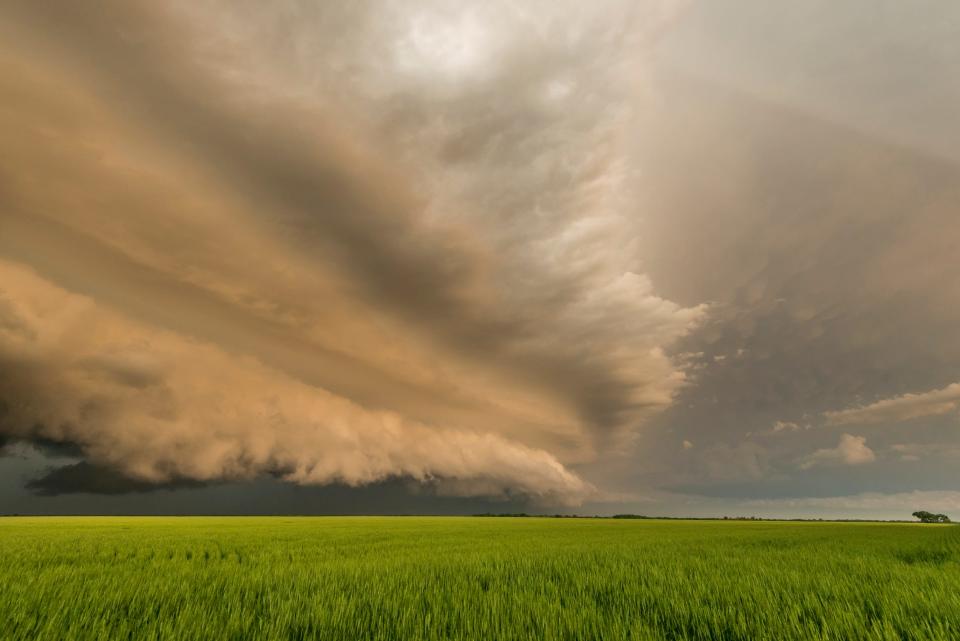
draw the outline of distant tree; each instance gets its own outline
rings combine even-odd
[[[948,516],[944,514],[936,514],[926,511],[916,511],[912,515],[923,523],[949,523],[951,522]]]

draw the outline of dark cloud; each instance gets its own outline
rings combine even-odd
[[[46,458],[82,458],[83,454],[83,449],[79,444],[68,441],[63,441],[40,437],[34,437],[25,443],[33,448]]]
[[[53,496],[80,493],[110,495],[151,492],[159,490],[174,490],[202,487],[206,484],[190,479],[179,479],[157,483],[147,482],[126,476],[112,468],[94,465],[86,461],[76,463],[50,469],[42,476],[30,480],[24,485],[28,490],[40,496]]]
[[[360,487],[335,484],[320,486],[299,486],[265,478],[239,484],[224,483],[169,490],[126,491],[121,493],[72,492],[66,487],[67,493],[39,495],[31,491],[23,497],[19,513],[52,514],[67,512],[72,514],[227,515],[236,514],[281,515],[449,514],[512,513],[536,510],[526,501],[491,500],[480,497],[442,496],[407,479],[391,479]]]

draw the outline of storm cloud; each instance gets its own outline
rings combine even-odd
[[[613,1],[595,9],[543,4],[520,12],[504,2],[452,14],[443,4],[328,7],[306,3],[106,3],[90,8],[15,2],[4,8],[2,75],[8,105],[0,117],[4,140],[0,282],[0,354],[6,374],[0,392],[11,409],[3,430],[19,439],[62,439],[79,445],[88,461],[143,481],[241,479],[274,472],[295,483],[370,483],[394,476],[444,480],[464,494],[518,491],[560,502],[583,500],[593,487],[568,467],[629,446],[639,426],[671,402],[685,375],[664,350],[699,322],[704,306],[681,306],[659,296],[640,268],[627,202],[632,183],[626,146],[643,53],[672,9]]]
[[[448,512],[461,505],[487,511],[487,501],[601,512],[711,510],[900,510],[913,499],[951,506],[960,488],[958,248],[960,244],[959,10],[942,2],[809,1],[787,8],[758,0],[712,3],[692,1],[506,2],[109,1],[88,5],[11,1],[0,14],[0,453],[34,442],[39,462],[5,455],[4,467],[32,480],[17,506],[89,501],[77,494],[141,492],[174,510],[180,492],[200,511],[219,496],[261,496],[260,512],[313,496],[355,497],[378,507],[420,487]]]

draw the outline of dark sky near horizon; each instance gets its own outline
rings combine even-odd
[[[0,7],[0,509],[0,513],[464,513],[512,511],[611,514],[906,517],[915,509],[960,512],[960,101],[960,6],[938,0],[771,3],[758,0],[710,1],[495,2],[111,1],[90,5],[12,1]]]

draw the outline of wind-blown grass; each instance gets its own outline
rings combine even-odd
[[[217,518],[22,518],[0,518],[0,638],[5,640],[202,639],[470,639],[491,640],[514,639],[960,639],[960,527],[898,524],[665,521],[421,517]]]

